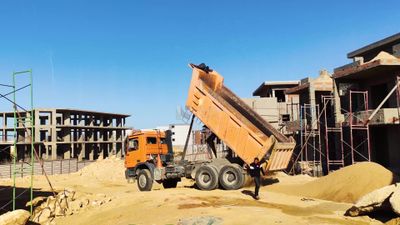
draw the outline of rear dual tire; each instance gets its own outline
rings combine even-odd
[[[219,173],[219,183],[222,188],[226,190],[235,190],[239,189],[243,186],[245,179],[245,175],[244,177],[243,169],[238,165],[234,164],[230,164],[222,167]]]
[[[217,188],[218,186],[218,173],[216,169],[215,168],[208,165],[202,165],[196,172],[195,179],[197,187],[202,190],[213,190]]]

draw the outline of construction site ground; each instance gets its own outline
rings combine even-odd
[[[277,173],[272,176],[265,177],[261,189],[259,201],[255,200],[251,197],[254,188],[249,185],[239,190],[229,191],[222,190],[202,191],[193,187],[193,182],[186,179],[179,183],[177,188],[171,189],[165,189],[159,184],[155,184],[151,192],[139,192],[136,183],[128,183],[124,176],[124,165],[122,160],[114,158],[99,161],[88,166],[76,173],[50,176],[50,180],[55,190],[59,192],[66,189],[73,190],[80,196],[86,196],[92,202],[96,202],[96,198],[107,199],[90,206],[81,208],[66,216],[57,216],[52,222],[60,225],[83,224],[111,224],[115,225],[140,224],[251,224],[345,224],[349,225],[364,224],[382,224],[382,222],[365,216],[356,218],[344,216],[345,212],[357,198],[375,189],[391,183],[393,178],[390,172],[377,164],[366,163],[338,174],[317,179],[305,175],[291,176],[281,173]],[[34,188],[38,195],[51,195],[51,191],[44,176],[34,176]],[[21,190],[29,186],[30,178],[17,178],[16,183]],[[365,181],[358,184],[356,178],[367,168],[371,169],[367,175],[360,178]],[[2,179],[0,183],[0,187],[10,187],[13,181],[9,179]],[[9,200],[11,196],[1,195],[1,201]],[[371,182],[368,176],[373,176],[376,182]],[[348,189],[352,187],[359,187],[352,190]]]

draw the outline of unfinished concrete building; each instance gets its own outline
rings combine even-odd
[[[290,88],[297,86],[300,83],[297,81],[273,81],[275,82],[266,81],[261,84],[253,93],[254,98],[243,98],[243,101],[247,104],[264,119],[267,121],[277,129],[280,129],[282,133],[289,134],[292,132],[286,129],[287,122],[297,120],[299,113],[299,100],[298,95],[286,94],[285,91]]]
[[[106,157],[111,154],[121,155],[123,152],[124,139],[126,130],[125,121],[129,115],[70,109],[56,108],[50,108],[48,109],[36,109],[33,111],[34,115],[35,127],[34,132],[35,148],[42,159],[50,160],[76,158],[80,160],[92,160],[101,157]],[[14,137],[17,137],[17,151],[18,159],[23,159],[29,156],[31,139],[24,128],[29,123],[23,119],[18,119],[15,134],[14,129],[14,112],[1,112],[0,117],[2,127],[0,128],[1,138],[0,145],[3,149],[14,144]],[[9,160],[9,154],[3,152],[0,156],[3,161]],[[20,113],[20,117],[27,117],[26,113]]]
[[[317,167],[320,172],[322,169],[325,154],[323,149],[324,139],[323,131],[321,127],[321,114],[323,110],[326,110],[326,104],[324,104],[324,100],[325,96],[330,96],[333,90],[333,81],[327,70],[321,70],[316,78],[308,77],[301,80],[299,85],[286,90],[286,94],[295,95],[299,95],[299,113],[298,120],[292,121],[292,126],[291,130],[295,131],[295,137],[300,146],[296,151],[300,156],[299,158],[301,162],[307,162],[307,165],[303,164],[300,166],[304,169],[306,167]]]
[[[377,162],[386,167],[398,172],[400,171],[400,127],[399,123],[400,113],[400,94],[399,90],[400,68],[400,33],[394,35],[351,52],[347,56],[354,62],[335,69],[333,75],[335,87],[337,122],[340,122],[352,128],[348,132],[352,133],[351,147],[355,149],[355,161],[364,158]]]

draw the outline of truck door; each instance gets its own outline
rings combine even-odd
[[[141,144],[139,140],[139,137],[135,137],[135,138],[130,139],[128,143],[128,147],[126,157],[126,167],[132,167],[136,166],[137,163],[144,162],[146,157],[141,149]]]

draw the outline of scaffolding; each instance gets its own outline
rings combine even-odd
[[[18,157],[18,149],[17,145],[19,141],[18,138],[18,131],[21,127],[18,125],[23,125],[24,132],[27,132],[30,137],[30,162],[28,169],[30,169],[30,175],[31,173],[29,190],[30,192],[30,200],[32,203],[33,197],[33,186],[34,164],[34,135],[33,135],[35,123],[34,124],[33,107],[33,96],[32,73],[31,69],[26,71],[13,72],[13,99],[14,121],[14,142],[13,146],[15,153],[13,160],[13,211],[16,207],[16,182],[15,180],[18,173],[16,169],[16,165]],[[29,83],[22,86],[30,89],[28,98],[30,103],[29,110],[23,107],[17,103],[17,89],[22,90],[19,88],[17,88],[17,78],[24,75],[28,75]],[[32,215],[34,205],[30,204],[30,211]],[[23,110],[25,117],[22,117],[19,110]]]
[[[12,199],[0,208],[1,210],[5,210],[5,208],[12,204],[12,210],[16,210],[16,200],[22,197],[25,193],[29,191],[29,198],[31,202],[33,198],[33,185],[34,163],[34,142],[32,133],[34,128],[33,103],[33,96],[32,73],[31,70],[12,72],[12,85],[2,84],[0,86],[10,88],[13,90],[4,94],[0,94],[0,98],[4,99],[12,104],[14,117],[13,130],[13,145],[8,146],[1,150],[9,154],[12,161]],[[22,165],[28,165],[27,169],[30,171],[30,187],[17,194],[16,183],[16,176],[22,172],[15,168],[20,158],[22,161]],[[30,160],[25,161],[25,154],[22,158],[18,153],[18,137],[21,132],[27,132],[30,136]],[[17,103],[17,93],[29,88],[28,94],[24,94],[25,100],[28,99],[30,109],[26,109]],[[20,77],[26,75],[28,76],[28,81],[21,86],[18,81]],[[21,117],[20,110],[24,111],[26,117]],[[30,209],[31,215],[33,211],[32,203]],[[3,137],[3,140],[7,140],[7,137]],[[13,95],[12,99],[8,96]],[[1,134],[7,136],[9,134]],[[1,189],[5,191],[9,189]]]
[[[340,109],[346,113],[346,118],[344,123],[340,122],[336,124],[336,118],[334,116],[335,98],[331,95],[322,96],[323,105],[330,105],[330,107],[326,107],[323,111],[324,117],[323,129],[325,134],[324,136],[326,159],[326,164],[327,172],[338,169],[347,165],[351,165],[363,161],[371,161],[369,125],[364,123],[364,119],[357,115],[356,112],[361,111],[368,111],[368,91],[361,91],[349,90],[348,109]],[[330,151],[333,147],[334,151]]]
[[[322,100],[325,105],[330,105],[323,110],[324,118],[324,124],[323,129],[325,134],[324,139],[325,144],[326,164],[326,168],[329,173],[333,167],[334,169],[344,167],[345,163],[344,149],[343,142],[344,144],[343,134],[343,130],[342,123],[336,123],[336,119],[333,115],[334,109],[334,102],[335,100],[333,95],[328,95],[326,96],[322,96]],[[330,152],[330,146],[333,146],[335,150],[334,152]],[[339,140],[336,139],[339,135]]]
[[[364,125],[364,118],[361,118],[353,112],[362,111],[368,111],[368,91],[359,91],[349,90],[349,104],[347,126],[349,130],[349,140],[350,144],[345,141],[344,140],[344,144],[350,148],[351,164],[363,161],[371,161],[370,140],[369,125]]]
[[[370,161],[371,159],[369,128],[368,124],[363,124],[364,120],[355,112],[362,111],[368,111],[368,91],[361,91],[349,90],[349,105],[348,110],[341,108],[346,114],[347,118],[345,123],[336,123],[336,118],[334,116],[335,99],[333,95],[326,95],[320,96],[324,107],[320,110],[319,104],[313,106],[310,104],[302,104],[300,112],[300,145],[301,147],[298,158],[302,165],[300,165],[301,173],[305,173],[306,168],[318,171],[322,169],[328,173],[333,170],[362,161]],[[319,166],[322,168],[317,168]]]
[[[320,112],[320,108],[318,104],[314,105],[310,104],[302,104],[300,112],[300,146],[302,146],[300,152],[300,168],[302,173],[306,173],[310,170],[315,171],[315,169],[319,167],[318,171],[321,171],[323,155],[322,151],[320,129],[320,115],[318,115]]]

